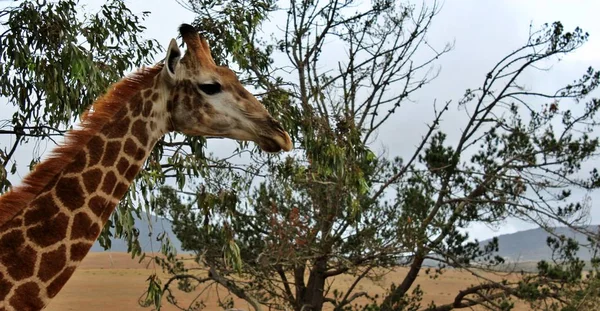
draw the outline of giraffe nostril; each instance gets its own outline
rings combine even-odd
[[[266,124],[267,122],[266,126],[268,129],[281,132],[285,132],[285,131],[282,126],[278,121],[271,117],[267,119]]]
[[[293,147],[290,136],[279,122],[270,116],[263,118],[257,118],[253,119],[253,130],[255,137],[253,140],[258,143],[261,148],[265,151],[270,152],[290,151]]]

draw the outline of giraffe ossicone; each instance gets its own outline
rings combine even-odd
[[[164,62],[153,67],[141,69],[111,86],[108,92],[97,100],[83,117],[80,128],[68,132],[64,145],[59,146],[15,187],[0,197],[0,311],[30,311],[43,309],[68,281],[80,262],[87,254],[114,209],[143,165],[157,141],[170,131],[177,131],[189,135],[220,137],[254,142],[267,152],[291,151],[292,143],[288,134],[257,99],[242,86],[232,70],[215,64],[208,44],[191,25],[184,24],[178,29],[187,49],[183,55],[174,39],[170,42]]]

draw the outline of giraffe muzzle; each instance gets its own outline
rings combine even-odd
[[[289,135],[279,122],[269,115],[267,118],[260,120],[255,120],[256,125],[259,130],[254,133],[258,136],[254,140],[259,146],[264,151],[272,153],[275,153],[283,151],[290,152],[293,148],[293,144]]]
[[[267,152],[274,153],[282,151],[290,152],[293,148],[293,145],[290,137],[287,132],[282,130],[278,130],[271,135],[263,135],[259,137],[257,143],[262,150]]]

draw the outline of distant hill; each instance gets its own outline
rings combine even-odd
[[[143,252],[156,252],[160,251],[161,245],[160,241],[157,241],[157,237],[164,232],[169,236],[172,245],[176,248],[178,252],[181,252],[181,242],[176,237],[172,230],[172,225],[169,220],[156,216],[151,216],[149,221],[146,215],[142,213],[142,219],[135,219],[136,228],[139,229],[139,236],[138,238]],[[116,252],[127,252],[127,242],[120,239],[113,239],[110,250],[105,250],[96,240],[91,249],[92,252],[101,252],[105,251]]]
[[[499,248],[497,255],[501,256],[507,261],[512,262],[537,261],[551,258],[552,254],[551,250],[546,243],[547,237],[551,235],[543,229],[537,228],[498,236]],[[566,227],[558,227],[553,229],[556,235],[562,235],[573,238],[581,244],[587,244],[587,240],[585,236]],[[590,260],[591,255],[588,249],[580,248],[578,255],[579,258],[586,261]],[[591,226],[587,229],[594,232],[597,230],[597,226]],[[491,240],[481,241],[481,245],[487,244]]]
[[[538,228],[498,236],[499,244],[499,251],[496,255],[503,257],[508,262],[536,262],[543,259],[550,259],[552,255],[550,248],[546,245],[546,240],[549,235],[545,230]],[[158,235],[164,232],[170,237],[172,243],[180,254],[182,252],[181,243],[176,237],[172,230],[172,225],[169,220],[155,216],[151,217],[150,223],[144,215],[141,219],[136,219],[136,226],[140,231],[139,240],[143,251],[148,252],[160,251],[160,242],[156,240]],[[574,238],[581,243],[586,243],[586,237],[566,227],[555,228],[555,234]],[[107,251],[116,252],[127,252],[127,242],[119,239],[113,239],[111,249]],[[592,257],[587,249],[580,249],[578,256],[583,260],[587,261]],[[92,248],[91,252],[100,252],[105,251],[96,241]],[[427,261],[424,265],[437,265],[436,262]],[[488,243],[490,240],[479,242],[482,246]],[[590,226],[590,230],[596,230]]]

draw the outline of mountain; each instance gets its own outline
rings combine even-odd
[[[172,230],[172,225],[169,220],[156,216],[147,217],[146,214],[142,213],[142,219],[135,218],[135,225],[139,232],[138,239],[143,252],[155,252],[160,251],[161,246],[161,242],[156,238],[164,232],[169,238],[172,244],[176,249],[178,253],[182,253],[181,246],[181,242],[176,237]],[[91,248],[91,252],[101,252],[105,251],[118,252],[127,252],[127,241],[120,239],[112,239],[111,248],[106,250],[96,241]]]
[[[552,254],[551,250],[546,243],[546,238],[551,235],[543,229],[537,228],[498,236],[499,250],[495,255],[501,256],[508,262],[536,262],[543,259],[547,260],[552,258]],[[169,220],[156,216],[147,217],[143,214],[141,219],[136,219],[136,228],[140,229],[139,239],[142,251],[147,252],[159,251],[161,245],[157,238],[163,232],[168,235],[173,246],[177,249],[178,253],[182,253],[181,243],[176,237],[172,230],[172,225]],[[585,236],[566,227],[559,227],[554,229],[556,235],[563,235],[573,238],[580,243],[586,243],[587,241]],[[127,252],[127,242],[120,239],[113,239],[111,248],[106,251],[119,252]],[[590,251],[582,247],[577,254],[582,260],[589,261],[591,257]],[[91,250],[93,252],[100,252],[105,251],[96,240]],[[588,230],[595,232],[598,226],[590,226]],[[424,265],[437,265],[437,263],[427,261]],[[481,241],[480,246],[486,245],[490,240]]]
[[[543,229],[537,228],[498,236],[499,250],[496,254],[502,257],[507,261],[512,262],[537,261],[545,259],[547,260],[552,258],[552,252],[546,243],[547,239],[551,235]],[[574,239],[581,244],[587,244],[586,236],[567,227],[556,227],[553,232],[558,236],[563,235]],[[591,259],[591,254],[588,249],[581,247],[577,254],[580,259],[587,261]],[[598,226],[590,226],[587,229],[593,232],[597,231]],[[481,241],[480,245],[486,245],[491,240]]]

